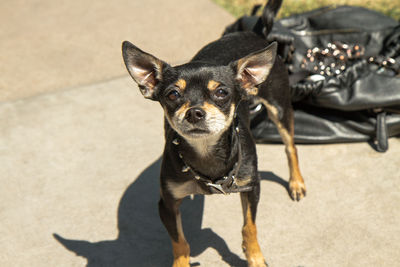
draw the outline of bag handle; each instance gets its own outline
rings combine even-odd
[[[386,152],[388,149],[388,131],[386,121],[386,113],[385,111],[381,111],[381,112],[377,114],[376,129],[376,150],[379,152]]]

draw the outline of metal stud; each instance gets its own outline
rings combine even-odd
[[[180,153],[178,154],[181,159],[183,158],[182,154]]]
[[[195,179],[198,180],[200,180],[200,176],[199,175],[195,175]]]
[[[335,49],[333,53],[333,56],[336,56],[340,54],[340,50],[336,49]]]
[[[238,134],[240,130],[238,126],[235,128],[235,130]]]
[[[175,145],[179,145],[179,142],[178,138],[175,139],[171,142]]]
[[[188,172],[190,169],[190,167],[185,165],[185,166],[182,167],[182,172]]]

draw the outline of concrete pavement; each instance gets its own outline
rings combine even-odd
[[[2,64],[0,116],[0,231],[0,266],[169,266],[172,261],[170,241],[157,215],[159,159],[163,149],[162,111],[158,104],[144,99],[122,65],[120,42],[126,39],[172,63],[184,62],[205,43],[216,38],[233,18],[223,10],[206,0],[133,1],[117,0],[111,6],[102,1],[93,7],[89,2],[62,2],[42,1],[34,2],[2,1],[0,20],[10,24],[0,23],[2,30],[9,28],[9,35],[0,35],[0,46],[12,49],[1,56],[13,71]],[[400,139],[391,138],[389,152],[382,154],[375,152],[366,143],[317,146],[298,146],[301,167],[309,194],[299,203],[292,202],[286,192],[288,168],[282,145],[257,145],[262,181],[262,190],[257,221],[261,247],[270,266],[397,266],[400,259],[400,213],[398,206],[400,199]],[[182,206],[184,229],[192,250],[192,266],[246,266],[241,248],[241,216],[239,195],[218,196],[188,198]],[[32,40],[31,30],[24,27],[36,25],[5,18],[23,13],[26,22],[33,16],[43,25],[37,28],[40,38]],[[15,59],[18,54],[29,55],[36,48],[37,52],[26,59],[26,75],[17,72],[22,59]],[[60,24],[65,32],[73,32],[62,42],[57,42]],[[52,53],[54,43],[60,44],[62,53]],[[26,50],[19,46],[23,42],[32,44]],[[71,21],[71,26],[56,23],[56,21]],[[72,47],[82,41],[77,35],[85,39],[85,45]],[[40,21],[47,16],[54,19],[47,22]],[[97,23],[112,26],[101,29]],[[90,25],[98,31],[94,35]],[[21,9],[12,8],[17,3]]]
[[[0,2],[0,73],[0,101],[20,99],[42,93],[106,80],[126,75],[126,70],[122,64],[120,47],[122,41],[126,39],[172,63],[178,63],[190,58],[203,45],[219,36],[223,29],[224,25],[232,21],[232,17],[227,13],[210,1],[178,0],[159,1],[155,0],[141,1],[137,0],[95,1],[87,0],[77,1],[59,0],[55,1],[45,0],[5,0]]]

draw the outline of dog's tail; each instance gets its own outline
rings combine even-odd
[[[275,17],[277,14],[282,4],[282,0],[269,0],[265,6],[261,16],[260,17],[253,29],[253,32],[266,37],[271,32],[274,22]]]

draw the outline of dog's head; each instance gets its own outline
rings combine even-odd
[[[124,61],[128,71],[139,87],[144,97],[153,100],[159,101],[165,112],[165,116],[172,128],[185,138],[194,139],[210,136],[219,135],[231,125],[236,107],[240,100],[258,93],[258,85],[265,81],[274,63],[276,54],[276,42],[262,50],[235,61],[225,66],[221,66],[197,62],[190,62],[186,64],[174,67],[141,50],[129,42],[125,41],[122,48]]]

